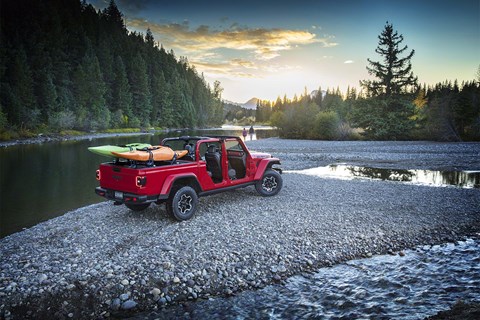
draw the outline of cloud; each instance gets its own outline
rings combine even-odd
[[[355,62],[352,60],[347,60],[343,62],[345,63],[343,64],[351,64]]]
[[[242,66],[238,64],[238,59],[234,59],[229,62],[224,62],[216,63],[210,62],[192,61],[193,65],[202,72],[211,75],[222,75],[230,77],[239,78],[258,78],[255,74],[243,71]],[[242,64],[247,62],[251,63],[247,61],[242,61]],[[237,67],[240,66],[241,68]]]
[[[230,64],[234,66],[239,66],[248,69],[258,69],[258,66],[257,66],[251,61],[246,60],[238,58],[230,60]]]
[[[150,0],[117,0],[116,2],[118,7],[120,8],[122,12],[126,13],[127,15],[136,14],[140,11],[146,8],[152,1]],[[110,1],[109,1],[104,0],[104,1],[106,3],[106,7]]]
[[[276,28],[269,29],[265,28],[251,28],[234,25],[222,30],[213,30],[208,26],[202,25],[194,29],[190,28],[188,22],[164,24],[156,24],[140,19],[129,19],[126,26],[139,30],[145,30],[149,28],[165,46],[189,52],[207,51],[217,49],[229,49],[253,52],[258,60],[270,60],[279,56],[282,51],[290,50],[296,46],[319,43],[325,47],[331,47],[338,44],[332,41],[333,37],[329,36],[320,38],[315,34],[311,32],[302,30],[295,30]]]
[[[216,76],[221,75],[230,78],[263,78],[269,74],[275,74],[286,71],[298,69],[303,69],[300,66],[284,65],[260,62],[259,64],[252,61],[237,58],[227,61],[217,62],[193,60],[190,60],[191,64],[195,66],[197,70],[211,76]]]

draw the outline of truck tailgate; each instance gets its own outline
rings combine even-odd
[[[110,164],[102,164],[100,167],[101,178],[100,182],[100,186],[106,189],[110,189],[139,194],[143,193],[141,188],[137,187],[136,182],[136,178],[141,173],[138,169],[134,169],[122,166],[117,166]]]

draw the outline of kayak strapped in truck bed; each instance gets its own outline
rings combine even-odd
[[[107,145],[94,147],[90,147],[87,149],[93,153],[105,156],[125,159],[135,161],[149,162],[160,161],[170,161],[182,158],[183,157],[188,154],[188,150],[183,150],[173,151],[170,147],[162,146],[152,146],[149,144],[133,143],[122,146],[117,146]]]
[[[93,147],[89,147],[88,150],[93,153],[104,156],[111,157],[117,157],[111,152],[116,152],[120,153],[130,151],[137,149],[141,149],[146,148],[151,146],[150,144],[138,143],[133,143],[129,144],[117,146],[111,145],[106,145]]]
[[[169,161],[174,159],[178,159],[186,155],[188,152],[187,150],[175,151],[168,147],[162,146],[152,146],[150,147],[124,152],[112,152],[112,154],[120,158],[137,161]]]

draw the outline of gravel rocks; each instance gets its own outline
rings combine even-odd
[[[140,213],[106,202],[81,208],[0,240],[0,318],[43,318],[48,317],[65,318],[72,314],[76,318],[100,318],[133,310],[150,310],[189,300],[206,299],[220,295],[231,295],[244,290],[260,288],[291,275],[355,258],[402,250],[420,244],[433,244],[462,238],[466,234],[480,231],[480,189],[440,188],[379,181],[327,179],[291,173],[283,174],[284,188],[276,197],[263,198],[251,187],[201,198],[196,215],[190,221],[178,222],[170,220],[163,206],[153,206]],[[281,158],[284,169],[292,170],[332,163],[333,157],[345,161],[349,157],[365,165],[382,162],[407,167],[428,163],[428,157],[437,165],[478,169],[480,144],[459,144],[401,143],[348,143],[334,142],[330,144],[325,142],[267,139],[248,143],[251,149],[272,153]],[[309,147],[317,152],[313,155],[308,153]],[[449,148],[453,149],[451,153],[441,153]]]
[[[455,143],[445,142],[415,141],[323,141],[277,139],[276,137],[254,141],[247,141],[247,146],[252,150],[271,153],[280,158],[285,169],[290,170],[303,169],[339,163],[362,166],[372,166],[377,168],[396,169],[423,169],[447,171],[454,170],[480,170],[480,143],[476,142]]]

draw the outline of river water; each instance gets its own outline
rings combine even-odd
[[[137,315],[130,319],[172,319],[177,318],[200,319],[422,319],[448,309],[458,300],[470,303],[480,303],[480,240],[469,239],[456,243],[420,247],[415,250],[406,250],[404,256],[382,255],[364,259],[354,260],[327,268],[321,268],[316,273],[294,276],[288,279],[284,285],[271,285],[261,290],[244,292],[234,297],[213,299],[206,301],[194,302],[181,306],[168,307],[160,311]]]
[[[395,181],[420,185],[426,185],[436,187],[454,186],[464,188],[480,188],[480,171],[447,171],[421,170],[417,169],[413,170],[407,170],[391,169],[368,167],[363,167],[341,164],[335,164],[322,167],[318,167],[301,170],[284,171],[285,172],[310,175],[329,178],[348,179],[354,179],[358,178],[382,180],[387,181]]]
[[[160,133],[149,135],[112,137],[87,140],[53,142],[38,144],[15,145],[0,149],[0,238],[47,220],[61,215],[71,210],[104,200],[93,192],[98,183],[95,178],[95,172],[101,162],[107,162],[107,158],[88,152],[87,148],[91,146],[108,145],[120,145],[136,142],[148,143],[157,146],[163,138],[168,137],[186,135],[242,135],[242,127],[230,126],[222,129],[177,131],[166,133]],[[253,140],[277,136],[277,131],[267,128],[256,128],[256,132],[252,137],[248,136],[247,140]]]

